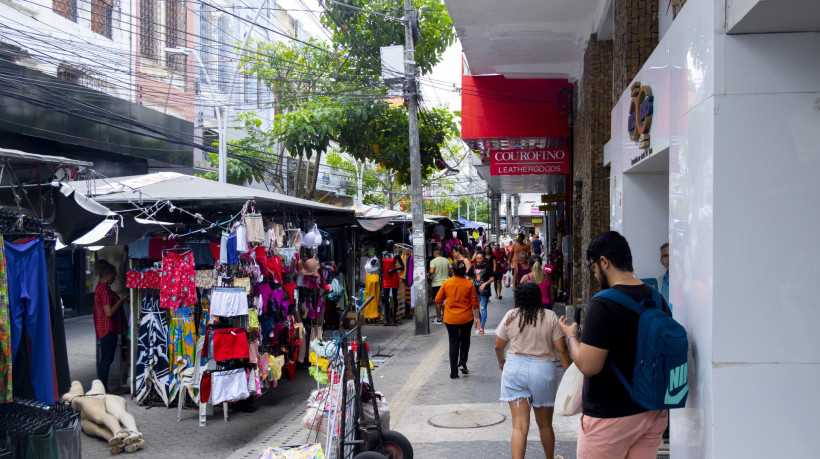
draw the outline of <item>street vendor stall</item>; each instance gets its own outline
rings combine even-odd
[[[329,297],[330,285],[346,285],[344,274],[349,255],[348,228],[353,221],[352,210],[258,190],[174,173],[165,172],[132,177],[106,178],[69,184],[121,215],[159,220],[172,225],[128,245],[126,286],[130,289],[132,322],[131,389],[139,404],[170,404],[176,400],[181,406],[189,396],[200,408],[200,426],[205,424],[206,415],[214,405],[245,400],[246,406],[265,389],[276,387],[279,378],[293,379],[297,362],[306,362],[308,341],[321,336],[325,314],[332,314],[344,293]]]

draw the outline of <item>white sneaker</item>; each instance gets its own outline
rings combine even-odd
[[[437,319],[437,318],[432,321],[435,324],[443,324],[443,320]]]

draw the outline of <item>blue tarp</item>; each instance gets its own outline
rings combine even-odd
[[[458,229],[475,229],[482,228],[483,226],[475,222],[470,221],[464,218],[460,218],[456,221],[458,222],[460,226]]]

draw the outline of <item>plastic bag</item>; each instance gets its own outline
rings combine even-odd
[[[375,392],[378,412],[379,412],[379,418],[381,427],[383,431],[389,430],[390,422],[390,409],[385,396],[380,392]],[[372,402],[366,402],[368,403],[363,403],[362,408],[364,419],[369,425],[375,423],[375,415]]]
[[[511,285],[511,275],[505,274],[504,273],[503,279],[503,283],[506,288],[509,288]]]
[[[565,372],[558,388],[555,401],[555,414],[566,416],[571,416],[580,412],[582,399],[583,381],[583,375],[573,362],[570,367]]]

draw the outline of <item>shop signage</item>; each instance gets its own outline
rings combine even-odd
[[[535,227],[534,226],[534,224],[530,222],[525,222],[524,225],[524,227],[531,228]]]
[[[556,148],[552,149],[522,149],[490,150],[491,168],[491,175],[533,175],[556,174],[569,174],[569,154],[567,148]]]
[[[631,88],[631,98],[628,115],[627,126],[629,138],[638,143],[639,148],[645,149],[649,147],[650,143],[650,131],[654,109],[653,105],[654,99],[650,86],[641,86],[640,82],[635,82]]]
[[[542,223],[542,219],[532,219],[532,223],[536,224],[540,224]]]
[[[565,194],[561,193],[559,194],[550,194],[542,195],[541,198],[541,202],[544,203],[558,202],[565,201]]]
[[[542,205],[538,208],[540,212],[552,211],[557,210],[557,205],[555,204],[551,204],[547,205]]]
[[[539,207],[532,207],[531,206],[530,213],[537,214],[541,212],[542,212]]]

